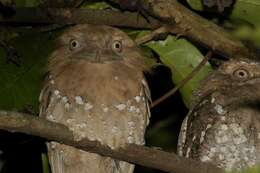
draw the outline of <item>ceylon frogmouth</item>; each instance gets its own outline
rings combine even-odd
[[[226,170],[240,170],[260,163],[260,64],[256,61],[243,59],[233,60],[225,62],[222,66],[203,81],[200,89],[196,92],[192,110],[184,120],[179,138],[178,151],[179,155],[199,160],[203,162],[209,162],[217,166]]]
[[[118,29],[107,26],[99,26],[86,24],[72,27],[64,31],[57,41],[56,50],[50,55],[48,67],[49,74],[40,97],[41,107],[40,115],[45,116],[48,120],[66,125],[74,134],[75,140],[80,140],[85,137],[91,140],[95,140],[114,149],[125,146],[127,144],[132,143],[140,145],[144,145],[144,136],[146,127],[149,121],[149,107],[148,102],[150,98],[149,92],[143,72],[147,68],[144,64],[142,54],[134,42],[123,32]],[[87,152],[65,145],[53,141],[48,144],[48,154],[51,167],[53,173],[132,173],[135,166],[129,163]]]

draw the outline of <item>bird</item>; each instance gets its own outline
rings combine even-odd
[[[150,114],[149,106],[151,98],[149,88],[145,76],[145,72],[149,70],[144,61],[144,57],[142,52],[131,38],[126,33],[116,28],[103,25],[80,24],[66,29],[57,39],[55,43],[55,48],[49,58],[46,78],[39,98],[40,102],[40,116],[45,118],[50,121],[62,124],[66,126],[73,132],[74,140],[78,141],[84,138],[87,138],[92,141],[96,141],[113,149],[123,147],[128,144],[145,145],[144,137],[146,128],[149,122]],[[48,155],[52,173],[132,173],[134,170],[134,165],[126,162],[77,149],[71,146],[64,145],[50,140],[47,144]]]
[[[218,69],[213,72],[202,81],[200,86],[194,94],[192,103],[192,107],[183,122],[179,135],[177,151],[179,155],[185,157],[212,164],[227,171],[235,171],[248,169],[260,163],[260,88],[260,64],[258,60],[250,59],[232,59],[223,63]]]

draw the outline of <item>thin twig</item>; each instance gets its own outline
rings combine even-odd
[[[168,26],[164,25],[155,30],[150,33],[147,34],[143,36],[136,39],[135,41],[139,46],[139,44],[143,44],[150,41],[156,37],[157,36],[164,33],[168,33],[169,32],[167,27]]]
[[[164,100],[168,98],[172,95],[178,90],[182,87],[198,73],[201,69],[208,61],[211,57],[212,56],[212,52],[210,50],[206,55],[205,57],[196,68],[194,68],[192,72],[177,85],[172,89],[161,97],[156,100],[151,104],[151,108],[152,108],[164,101]]]

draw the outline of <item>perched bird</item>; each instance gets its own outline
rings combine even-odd
[[[244,59],[238,60],[230,60],[224,63],[221,67],[206,78],[203,82],[199,90],[195,93],[193,107],[188,115],[183,122],[179,137],[178,150],[178,154],[185,157],[199,160],[203,162],[209,162],[228,171],[245,169],[260,163],[260,64],[256,61]]]
[[[75,140],[79,140],[86,137],[91,140],[96,140],[113,149],[124,146],[132,143],[140,145],[144,145],[144,136],[146,127],[148,124],[150,115],[149,106],[150,94],[143,72],[147,68],[144,64],[142,54],[133,41],[124,33],[118,29],[107,26],[90,25],[86,24],[74,26],[68,29],[58,38],[56,48],[50,57],[48,68],[49,75],[41,94],[40,99],[41,106],[40,115],[46,117],[48,120],[66,125],[74,134]],[[134,169],[134,165],[122,161],[118,161],[108,157],[103,157],[97,154],[87,152],[68,146],[54,142],[47,143],[48,149],[48,154],[51,167],[53,173],[132,173]]]

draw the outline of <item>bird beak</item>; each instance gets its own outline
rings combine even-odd
[[[109,54],[103,53],[99,50],[98,51],[92,52],[82,52],[75,56],[75,54],[73,57],[91,62],[98,63],[103,63],[107,61],[113,61],[123,59],[120,56],[116,55]]]

